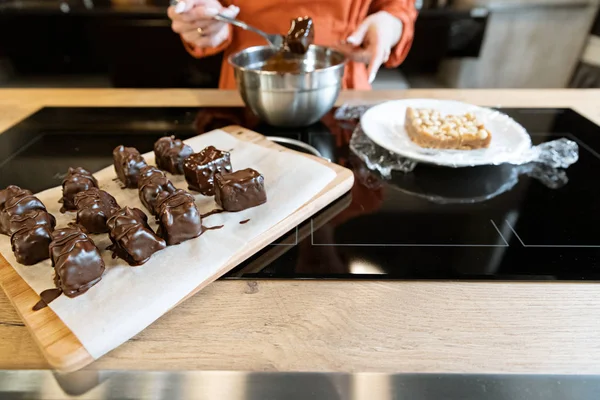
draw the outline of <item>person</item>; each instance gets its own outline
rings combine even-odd
[[[172,21],[172,29],[181,36],[184,45],[191,55],[198,58],[224,53],[219,85],[223,89],[235,89],[233,69],[227,62],[228,56],[249,47],[266,44],[263,38],[258,35],[212,19],[218,13],[241,20],[266,32],[285,34],[289,28],[292,19],[302,16],[309,16],[314,20],[315,44],[337,48],[349,57],[342,86],[347,89],[369,89],[381,65],[392,68],[396,67],[405,59],[413,40],[416,15],[415,0],[221,0],[180,0],[168,8],[168,15]]]

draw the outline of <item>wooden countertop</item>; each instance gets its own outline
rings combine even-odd
[[[135,369],[154,370],[177,369],[277,371],[418,372],[600,373],[600,284],[580,283],[534,283],[334,281],[218,281],[168,313],[140,334],[91,365],[89,369]],[[4,130],[43,106],[163,106],[240,105],[239,95],[232,92],[189,90],[36,90],[0,90],[0,130]],[[600,125],[600,90],[410,90],[395,92],[345,92],[339,101],[370,102],[411,97],[455,99],[488,106],[571,107]],[[4,294],[0,292],[0,369],[41,369],[47,366],[31,337]]]

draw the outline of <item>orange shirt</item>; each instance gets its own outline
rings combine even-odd
[[[405,59],[413,40],[414,24],[417,14],[415,7],[415,0],[221,0],[224,7],[233,4],[241,8],[237,18],[269,33],[286,33],[289,28],[291,19],[307,15],[313,19],[315,31],[315,45],[331,46],[347,38],[368,15],[380,11],[386,11],[400,19],[403,24],[402,36],[385,66],[396,67]],[[249,47],[266,44],[263,38],[251,32],[232,27],[227,41],[216,48],[197,48],[185,42],[187,50],[194,56],[198,58],[215,54],[224,51],[219,87],[223,89],[235,89],[235,81],[232,67],[228,64],[227,59],[230,55]],[[344,88],[357,89],[370,89],[366,66],[358,63],[351,62],[347,64],[344,79]]]

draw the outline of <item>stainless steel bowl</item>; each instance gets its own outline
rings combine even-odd
[[[292,127],[307,126],[317,121],[333,107],[341,89],[345,62],[344,54],[329,48],[312,45],[306,55],[297,55],[285,53],[285,58],[298,63],[299,67],[299,73],[285,73],[260,70],[277,51],[269,46],[259,46],[246,49],[230,56],[229,62],[234,68],[237,86],[246,105],[259,117],[274,126]]]

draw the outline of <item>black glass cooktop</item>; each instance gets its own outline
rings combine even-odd
[[[327,278],[382,279],[600,280],[600,184],[597,177],[600,172],[600,128],[570,109],[502,109],[528,129],[535,144],[564,137],[579,143],[580,161],[565,170],[551,170],[547,168],[502,166],[450,169],[420,165],[411,173],[394,173],[389,181],[369,170],[347,147],[355,123],[336,121],[331,114],[310,128],[283,130],[262,125],[244,108],[45,108],[0,135],[0,187],[15,184],[37,191],[58,185],[68,166],[81,166],[95,171],[112,163],[111,151],[118,144],[134,146],[143,152],[150,151],[155,140],[168,132],[183,138],[231,124],[242,125],[268,135],[299,139],[317,148],[324,156],[353,170],[357,181],[349,193],[254,256],[229,274],[226,278]]]

